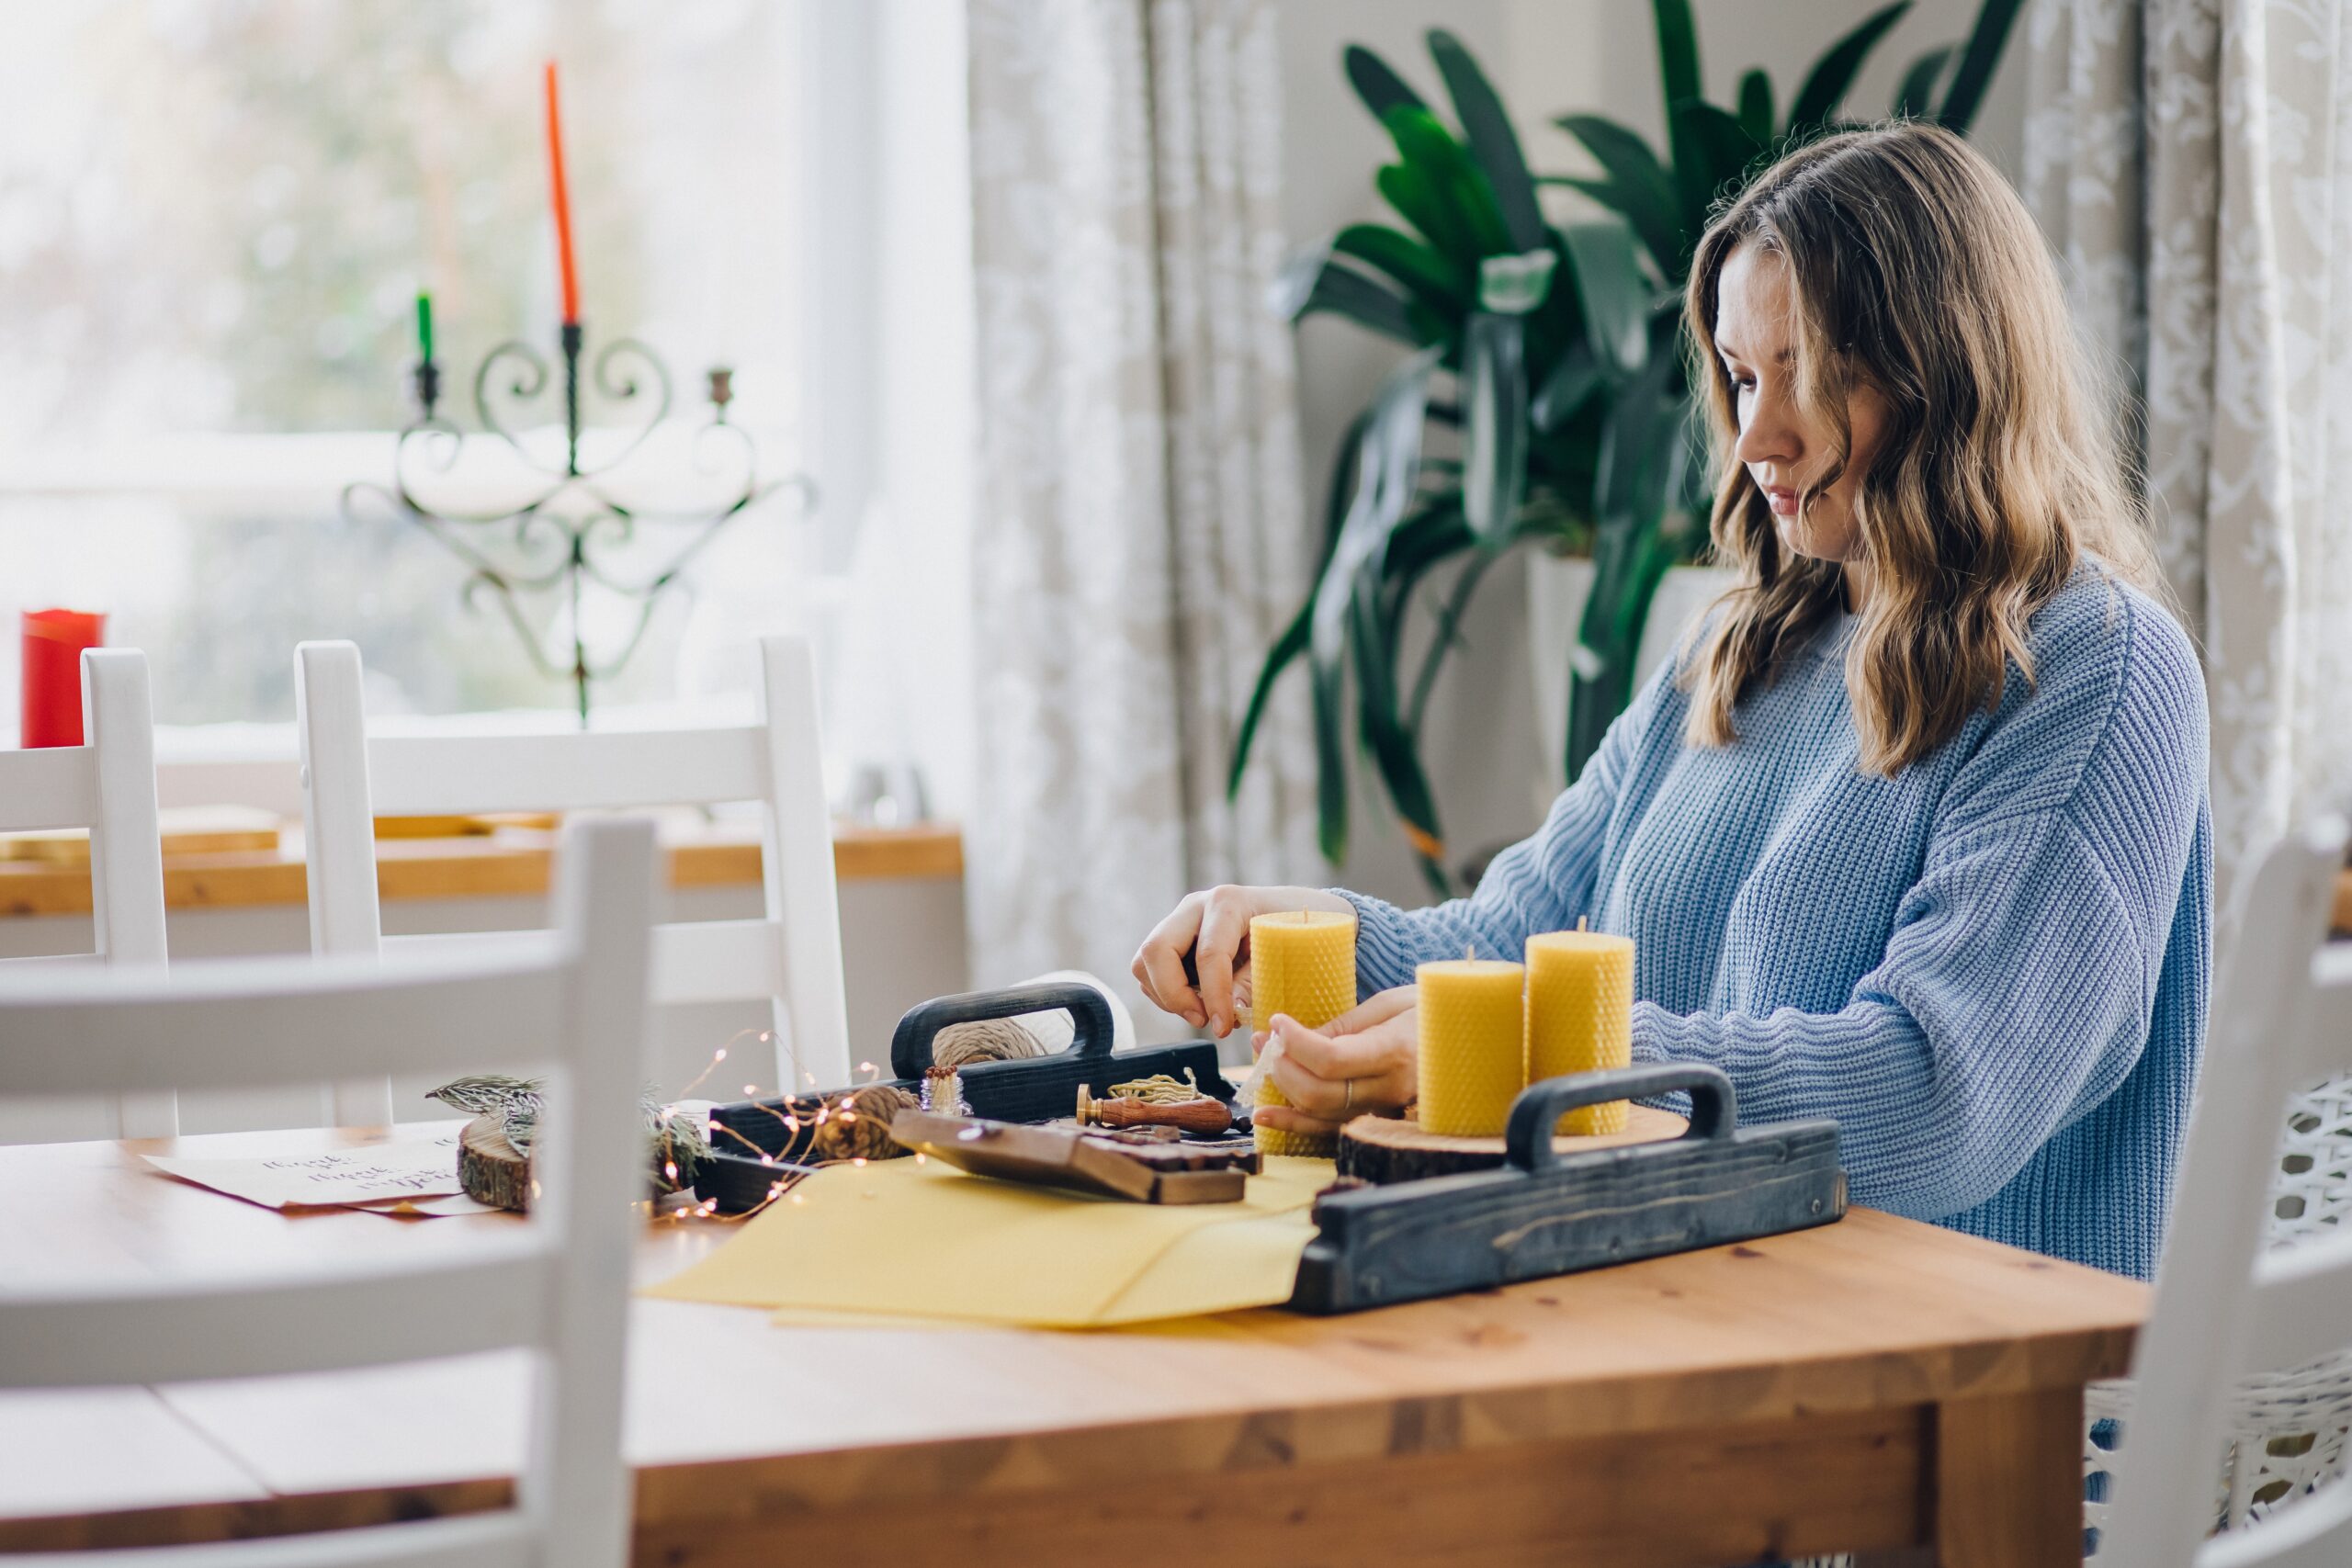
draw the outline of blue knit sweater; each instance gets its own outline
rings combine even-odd
[[[1842,615],[1736,710],[1736,742],[1714,749],[1684,740],[1689,701],[1671,666],[1648,682],[1536,835],[1499,854],[1471,897],[1410,912],[1360,895],[1359,976],[1364,994],[1412,981],[1415,964],[1464,952],[1518,954],[1529,934],[1574,926],[1578,917],[1635,941],[1634,1059],[1699,1059],[1729,1074],[1744,1121],[1834,1117],[1853,1201],[2132,1276],[2153,1274],[2203,1039],[2210,956],[2211,866],[2204,685],[2191,643],[2163,608],[2087,565],[2031,621],[2032,682],[2013,668],[1997,711],[1973,715],[1958,736],[1892,780],[1862,773],[1841,658],[1854,621]]]

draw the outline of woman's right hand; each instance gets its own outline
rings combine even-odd
[[[1335,894],[1300,886],[1260,887],[1225,886],[1188,895],[1147,937],[1130,966],[1148,999],[1221,1039],[1238,1024],[1246,996],[1250,919],[1258,915],[1307,909],[1351,914],[1353,907]]]

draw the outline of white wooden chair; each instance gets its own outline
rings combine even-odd
[[[85,954],[0,961],[0,974],[58,964],[164,965],[167,953],[151,697],[146,660],[136,649],[85,649],[80,660],[85,741],[82,746],[0,751],[0,831],[88,829],[96,952]],[[112,1134],[126,1137],[170,1136],[177,1132],[176,1095],[148,1084],[112,1100]]]
[[[586,810],[750,800],[763,803],[764,913],[759,919],[673,923],[654,929],[652,992],[658,1004],[765,998],[772,1008],[777,1087],[849,1083],[851,1067],[831,822],[820,762],[814,666],[805,639],[780,636],[761,642],[764,698],[760,723],[722,728],[443,738],[368,736],[363,714],[361,654],[351,642],[303,642],[295,652],[312,946],[324,954],[470,945],[503,939],[478,934],[386,938],[381,934],[372,817],[520,810]],[[389,1088],[368,1083],[337,1089],[336,1121],[370,1124],[390,1119]]]
[[[2264,1250],[2282,1111],[2309,1084],[2352,1071],[2352,947],[2323,945],[2334,881],[2344,863],[2345,825],[2335,820],[2280,843],[2263,859],[2245,887],[2231,964],[2214,996],[2198,1098],[2180,1168],[2174,1214],[2151,1319],[2135,1355],[2136,1387],[2112,1467],[2113,1492],[2096,1560],[2137,1568],[2339,1567],[2352,1561],[2352,1483],[2341,1478],[2209,1541],[2216,1516],[2217,1466],[2230,1433],[2233,1390],[2241,1377],[2309,1367],[2352,1346],[2352,1230]]]
[[[71,1049],[0,1052],[0,1095],[132,1090],[164,1082],[219,1089],[312,1081],[323,1065],[342,1076],[426,1069],[456,1076],[521,1055],[553,1068],[554,1084],[533,1154],[539,1195],[529,1223],[418,1265],[324,1264],[295,1274],[229,1270],[72,1293],[0,1285],[0,1388],[66,1388],[249,1377],[378,1365],[520,1347],[536,1353],[532,1440],[513,1510],[301,1537],[106,1553],[106,1568],[624,1568],[631,1484],[620,1445],[628,1269],[647,1166],[638,1100],[655,847],[649,821],[609,818],[573,826],[558,874],[559,928],[491,952],[386,959],[300,957],[202,961],[146,974],[65,970],[0,976],[0,1040],[52,1040]],[[35,1555],[11,1564],[53,1568],[95,1559]]]

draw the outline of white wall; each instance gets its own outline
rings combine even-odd
[[[1583,172],[1582,152],[1549,118],[1577,109],[1604,113],[1657,140],[1662,124],[1650,6],[1624,0],[1283,0],[1285,223],[1295,245],[1312,244],[1348,222],[1387,216],[1370,184],[1389,146],[1343,80],[1339,55],[1349,41],[1372,47],[1435,103],[1445,99],[1420,38],[1433,25],[1450,28],[1485,64],[1514,114],[1530,163],[1540,172]],[[1433,700],[1424,744],[1453,858],[1524,836],[1540,823],[1532,790],[1542,771],[1527,652],[1524,578],[1514,563],[1488,573],[1460,649]],[[1773,77],[1782,108],[1815,57],[1881,0],[1696,0],[1703,70],[1710,97],[1728,102],[1744,70],[1762,64]],[[1342,322],[1317,317],[1299,332],[1301,423],[1311,514],[1319,517],[1331,459],[1342,431],[1397,357],[1396,347]],[[1350,855],[1334,878],[1350,886],[1414,904],[1429,897],[1368,770],[1360,767]],[[1976,0],[1921,0],[1881,46],[1849,101],[1854,111],[1882,113],[1903,71],[1925,49],[1963,39],[1975,17]],[[1977,124],[1976,140],[2013,178],[2018,171],[2023,94],[2022,42],[2015,33]]]

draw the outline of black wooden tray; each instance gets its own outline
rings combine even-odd
[[[1047,983],[936,998],[907,1011],[895,1029],[891,1048],[892,1078],[877,1080],[918,1094],[939,1032],[952,1025],[1058,1010],[1070,1013],[1076,1030],[1070,1047],[1040,1057],[972,1064],[959,1069],[961,1093],[971,1115],[1001,1122],[1040,1122],[1072,1114],[1080,1085],[1099,1098],[1114,1083],[1164,1073],[1181,1078],[1189,1069],[1204,1093],[1230,1103],[1234,1092],[1219,1068],[1216,1045],[1206,1041],[1113,1052],[1114,1023],[1108,1001],[1099,990],[1072,981]],[[821,1103],[859,1084],[807,1095],[750,1100],[713,1107],[710,1156],[696,1162],[695,1193],[724,1213],[743,1213],[767,1201],[777,1184],[807,1172],[816,1111]]]
[[[1515,1100],[1506,1128],[1507,1161],[1498,1169],[1329,1193],[1316,1201],[1317,1234],[1304,1252],[1290,1309],[1315,1314],[1343,1313],[1566,1273],[1825,1224],[1843,1217],[1846,1202],[1836,1122],[1823,1119],[1738,1128],[1732,1084],[1720,1070],[1698,1063],[1661,1063],[1548,1079],[1531,1086]],[[1690,1131],[1679,1138],[1560,1156],[1550,1135],[1561,1114],[1577,1107],[1690,1090]]]

